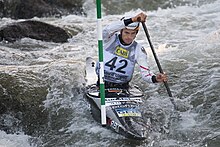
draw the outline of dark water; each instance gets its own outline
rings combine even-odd
[[[107,15],[118,14],[122,14],[128,11],[139,9],[143,10],[144,11],[151,11],[160,9],[175,8],[179,6],[184,6],[188,5],[193,6],[200,6],[202,5],[211,3],[217,1],[215,0],[207,0],[209,1],[201,0],[113,0],[109,1],[102,1],[104,8],[104,10]]]
[[[148,141],[141,142],[129,140],[113,132],[102,127],[94,121],[90,113],[89,106],[83,95],[85,88],[84,72],[85,66],[85,59],[89,56],[97,57],[96,18],[95,4],[90,0],[85,2],[84,7],[88,13],[88,17],[73,15],[64,16],[61,18],[34,18],[34,20],[39,20],[70,29],[77,27],[84,30],[64,44],[46,42],[25,38],[12,44],[3,42],[0,43],[0,69],[1,73],[6,73],[10,75],[20,76],[20,81],[25,81],[24,77],[29,76],[30,72],[35,73],[36,77],[31,77],[39,79],[48,83],[50,87],[44,101],[43,106],[49,113],[48,123],[43,131],[40,127],[37,135],[24,134],[22,127],[16,130],[17,133],[7,134],[3,131],[0,131],[0,146],[13,147],[39,146],[50,147],[54,146],[61,147],[82,147],[87,146],[91,147],[104,146],[142,147],[146,146],[153,147],[216,147],[220,146],[220,122],[220,102],[219,98],[220,90],[220,68],[219,64],[220,48],[220,0],[200,1],[152,1],[149,7],[145,7],[149,1],[121,1],[116,6],[116,1],[103,1],[104,8],[103,25],[119,19],[125,14],[137,14],[142,10],[148,14],[147,26],[153,43],[164,71],[169,75],[169,84],[178,108],[177,112],[180,117],[176,118],[172,118],[173,113],[173,106],[163,85],[150,85],[141,80],[138,69],[135,72],[132,83],[138,85],[145,93],[143,108],[144,117],[151,116],[154,124],[154,130]],[[154,60],[143,30],[140,30],[137,39],[146,49],[149,56],[149,65],[153,71],[157,72],[158,70]],[[4,115],[4,124],[9,126],[18,121],[14,119],[10,114]],[[7,18],[1,20],[1,26],[12,22],[19,21]],[[161,127],[170,125],[170,129],[167,133],[159,131]],[[155,9],[159,6],[164,9]]]

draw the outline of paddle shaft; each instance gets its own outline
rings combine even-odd
[[[144,22],[141,22],[144,29],[145,35],[146,33],[147,39],[148,41],[154,57],[157,65],[159,69],[160,73],[164,74],[163,70],[160,63],[158,59],[155,51],[151,41],[150,39],[150,35],[149,34],[146,26]],[[163,82],[165,86],[169,96],[172,97],[172,94],[169,87],[167,82],[165,81]],[[171,101],[174,105],[174,100],[172,99],[171,100]]]

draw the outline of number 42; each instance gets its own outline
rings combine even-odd
[[[105,66],[106,66],[110,67],[110,70],[114,70],[112,69],[116,68],[116,72],[119,72],[124,74],[127,72],[123,70],[123,69],[127,67],[128,63],[127,60],[121,59],[123,60],[119,60],[119,63],[121,63],[121,66],[117,68],[115,65],[118,58],[119,57],[115,57],[110,60],[111,61],[106,62]]]

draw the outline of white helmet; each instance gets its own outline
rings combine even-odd
[[[130,23],[127,27],[126,25],[126,29],[136,30],[140,30],[139,29],[140,22],[132,22],[134,23]],[[122,20],[129,19],[132,17],[124,17],[122,18],[120,19]]]

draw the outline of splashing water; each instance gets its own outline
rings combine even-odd
[[[47,130],[42,131],[35,144],[30,144],[35,137],[22,134],[7,134],[3,131],[0,131],[0,146],[42,146],[46,147],[57,146],[147,146],[151,147],[166,146],[179,146],[177,147],[189,146],[198,147],[203,146],[214,147],[219,146],[220,130],[219,120],[220,116],[220,102],[219,98],[220,90],[220,68],[219,63],[220,49],[220,1],[218,0],[212,3],[199,6],[181,6],[171,9],[159,9],[155,11],[148,11],[148,20],[146,23],[153,43],[164,71],[169,75],[169,84],[178,108],[179,118],[171,121],[169,133],[160,132],[161,126],[165,125],[170,122],[170,114],[173,113],[172,105],[163,85],[150,85],[142,81],[136,69],[132,83],[137,84],[145,93],[145,99],[143,108],[143,114],[147,116],[151,115],[155,130],[149,141],[139,142],[131,141],[104,128],[95,122],[90,113],[89,106],[83,95],[85,82],[84,78],[85,60],[87,56],[97,57],[97,43],[95,11],[93,2],[87,1],[84,6],[91,13],[87,17],[83,16],[70,15],[59,18],[32,18],[42,21],[71,29],[75,27],[84,30],[69,40],[69,42],[63,44],[39,41],[27,38],[18,41],[13,44],[0,42],[0,55],[1,71],[15,76],[18,72],[31,71],[35,73],[50,85],[44,104],[44,108],[49,111],[49,120]],[[137,37],[137,41],[143,44],[147,51],[149,58],[149,65],[153,71],[158,72],[157,68],[142,28]],[[119,20],[124,14],[106,15],[103,18],[103,26],[115,20]],[[4,24],[16,21],[5,18],[0,20],[3,26]],[[136,9],[125,13],[125,15],[130,14],[136,14],[142,10]]]

